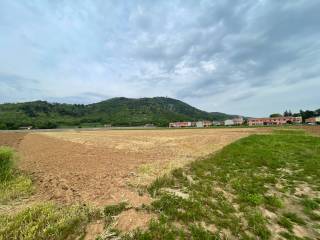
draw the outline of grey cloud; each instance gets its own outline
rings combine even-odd
[[[18,91],[25,89],[30,89],[30,86],[34,86],[38,84],[39,82],[38,80],[34,79],[28,78],[21,76],[13,74],[1,73],[0,71],[0,84],[4,84],[8,86],[9,87],[13,88]]]
[[[320,77],[320,2],[316,0],[279,1],[275,0],[220,0],[214,1],[204,0],[198,1],[188,0],[158,1],[139,0],[134,2],[118,1],[112,2],[100,0],[86,1],[27,1],[8,0],[0,3],[0,34],[5,37],[0,39],[0,72],[14,72],[21,77],[14,87],[21,87],[25,75],[39,80],[39,84],[35,83],[33,88],[52,84],[52,93],[46,98],[59,101],[76,102],[97,101],[104,98],[125,95],[129,97],[164,94],[194,103],[211,111],[213,107],[225,108],[232,111],[227,103],[234,105],[240,100],[244,105],[253,99],[269,93],[270,89],[293,89],[292,96],[302,81],[313,83]],[[207,105],[209,99],[221,98],[224,93],[233,95],[224,98],[229,100],[219,102],[215,106]],[[44,95],[48,93],[43,89],[39,89]],[[16,82],[11,79],[11,87]],[[204,68],[205,63],[210,68]]]
[[[110,98],[110,96],[88,92],[86,92],[73,96],[56,97],[52,97],[45,99],[50,102],[66,103],[77,104],[88,104],[102,101]]]

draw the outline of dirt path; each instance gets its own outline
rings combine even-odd
[[[129,184],[147,184],[158,176],[175,168],[220,149],[224,146],[240,138],[257,131],[253,129],[195,129],[193,130],[139,130],[79,132],[74,131],[42,133],[32,133],[23,136],[18,146],[22,159],[19,164],[19,168],[33,175],[37,188],[37,198],[41,200],[51,200],[63,203],[86,202],[98,206],[102,206],[122,201],[128,201],[135,206],[150,202],[149,196],[139,196],[136,189]]]

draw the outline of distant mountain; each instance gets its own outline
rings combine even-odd
[[[70,104],[49,103],[45,101],[39,101],[11,104],[13,103],[0,104],[0,129],[16,129],[22,126],[26,126],[31,125],[37,128],[51,128],[67,126],[90,126],[108,124],[115,126],[140,126],[148,123],[152,123],[158,126],[167,126],[169,122],[176,121],[216,120],[224,120],[234,116],[218,112],[210,113],[200,110],[185,103],[179,100],[164,97],[144,98],[135,99],[120,97],[88,105]]]
[[[219,112],[213,112],[209,113],[211,114],[217,119],[221,120],[225,120],[227,119],[239,117],[239,115],[232,115]]]

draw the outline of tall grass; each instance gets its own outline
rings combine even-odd
[[[34,239],[41,240],[53,240],[76,239],[83,239],[86,226],[92,217],[96,214],[86,206],[79,206],[61,207],[51,204],[43,204],[25,209],[25,210],[14,215],[0,215],[0,239],[12,239],[34,240]]]
[[[32,193],[33,189],[32,182],[30,178],[22,174],[19,174],[14,168],[16,157],[15,152],[11,148],[5,147],[0,147],[0,204],[5,204],[12,200],[16,199],[20,197],[24,197],[28,196]]]
[[[14,154],[13,150],[7,147],[0,147],[0,182],[3,182],[9,180],[11,177],[12,179],[14,160]]]

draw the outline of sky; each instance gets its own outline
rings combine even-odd
[[[320,109],[320,0],[139,0],[135,1],[109,0],[0,0],[0,103],[45,100],[52,102],[81,103],[91,103],[115,97],[126,97],[133,98],[163,96],[175,98],[206,111],[214,111],[251,116],[264,116],[289,109],[294,112],[304,109]]]

